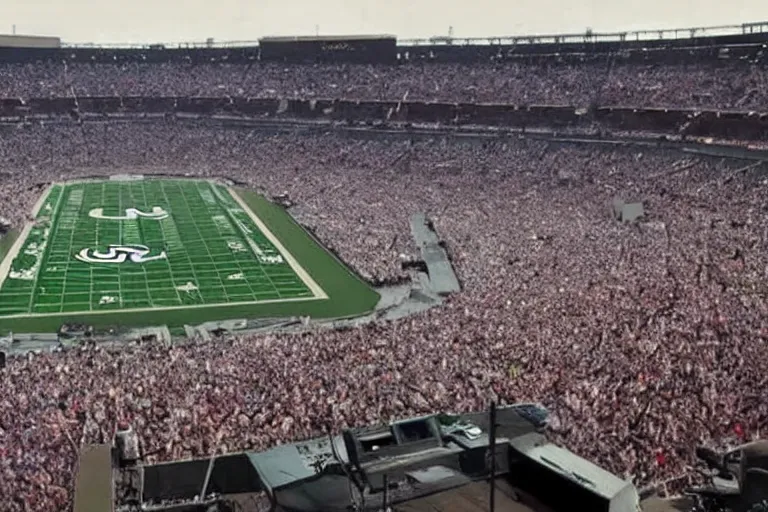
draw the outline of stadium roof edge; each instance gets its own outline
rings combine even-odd
[[[259,42],[290,42],[321,41],[338,41],[361,40],[397,39],[396,35],[388,34],[379,34],[377,35],[339,35],[317,36],[267,36],[259,38]]]
[[[567,33],[559,34],[532,34],[474,37],[455,37],[439,36],[419,38],[400,38],[394,35],[385,34],[380,35],[290,36],[266,36],[259,39],[265,41],[287,41],[363,39],[396,38],[399,45],[408,46],[417,46],[439,44],[496,44],[500,42],[511,42],[515,44],[554,42],[564,43],[571,42],[592,42],[644,40],[668,40],[704,37],[768,33],[768,20],[740,24],[681,28],[635,30],[631,31]],[[177,48],[226,48],[258,46],[258,41],[216,41],[211,39],[204,41],[141,43],[104,43],[62,42],[62,46],[66,48],[143,49],[162,47],[170,49]]]
[[[0,48],[33,48],[54,49],[61,47],[61,39],[56,36],[33,35],[27,34],[0,34]]]

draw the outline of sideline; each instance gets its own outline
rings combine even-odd
[[[226,187],[230,194],[240,206],[249,216],[259,229],[278,250],[288,263],[289,265],[313,293],[316,299],[327,299],[329,298],[325,291],[317,284],[308,272],[304,269],[290,252],[284,247],[280,241],[256,214],[232,188]]]
[[[0,263],[0,289],[1,289],[11,270],[11,263],[18,255],[37,220],[37,216],[48,198],[53,188],[57,183],[51,183],[40,196],[34,205],[31,213],[34,220],[27,222],[8,252]]]

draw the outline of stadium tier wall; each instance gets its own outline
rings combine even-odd
[[[324,100],[298,100],[245,98],[124,97],[82,97],[75,98],[31,99],[24,102],[17,99],[0,99],[0,118],[13,122],[50,117],[71,116],[75,119],[94,115],[96,119],[112,116],[143,114],[179,114],[203,116],[230,115],[234,118],[252,118],[282,120],[338,121],[350,123],[383,125],[394,124],[438,123],[444,126],[466,126],[477,125],[510,128],[588,129],[597,126],[607,131],[647,132],[662,135],[704,137],[747,140],[768,140],[768,113],[736,112],[618,107],[582,108],[571,106],[519,106],[503,104],[480,104]]]
[[[568,53],[615,53],[624,51],[658,49],[683,49],[761,44],[768,41],[768,33],[745,34],[671,39],[645,40],[603,41],[595,40],[585,37],[583,42],[542,43],[530,42],[531,38],[522,37],[516,38],[511,38],[512,44],[468,45],[462,45],[460,40],[456,40],[456,44],[450,45],[410,45],[406,44],[398,45],[398,51],[402,52],[406,51],[416,55],[437,51],[446,55],[453,53],[476,54],[485,50],[484,46],[497,50],[505,51],[512,50],[516,53],[537,54]]]
[[[0,62],[69,61],[73,62],[116,63],[124,62],[251,63],[255,61],[312,62],[404,63],[413,61],[442,62],[472,62],[523,58],[551,60],[554,56],[560,60],[582,60],[597,56],[609,54],[626,61],[657,62],[687,62],[736,59],[759,60],[764,57],[768,31],[743,34],[673,39],[605,41],[585,37],[583,42],[537,42],[537,37],[525,37],[488,40],[488,44],[464,44],[461,39],[445,44],[405,41],[399,42],[393,37],[324,40],[320,38],[284,38],[262,39],[262,46],[207,47],[183,45],[175,46],[151,45],[135,48],[118,48],[91,46],[74,46],[59,48],[14,48],[0,43]],[[562,39],[572,41],[573,37],[563,35]],[[556,41],[560,36],[550,36]]]

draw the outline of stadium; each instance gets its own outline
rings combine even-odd
[[[768,428],[768,290],[768,21],[731,26],[498,38],[406,40],[389,35],[263,38],[252,43],[203,43],[101,46],[68,44],[55,37],[0,36],[0,383],[0,511],[269,511],[395,510],[399,511],[768,510],[768,449],[760,434]]]

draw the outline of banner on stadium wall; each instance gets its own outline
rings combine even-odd
[[[259,39],[260,57],[261,61],[273,61],[299,63],[338,62],[371,63],[395,63],[397,56],[396,37],[389,35],[368,35],[364,36],[292,37],[267,37]]]

